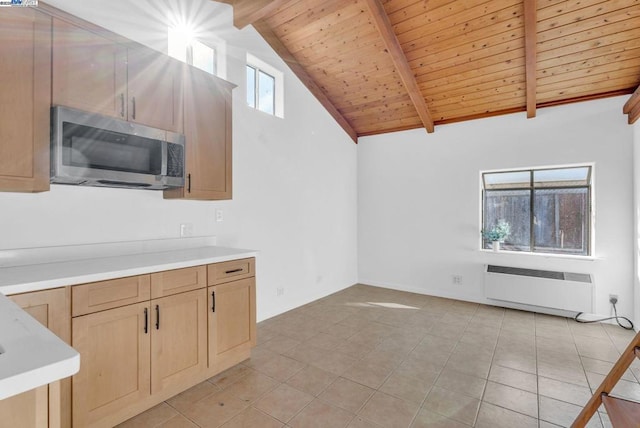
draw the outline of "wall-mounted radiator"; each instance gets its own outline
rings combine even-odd
[[[591,274],[560,272],[490,265],[486,265],[484,277],[485,283],[485,297],[489,299],[578,312],[592,312],[593,296],[593,283]]]

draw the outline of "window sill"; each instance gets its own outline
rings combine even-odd
[[[495,254],[514,255],[530,257],[537,257],[553,259],[565,259],[570,260],[589,261],[593,261],[601,259],[595,256],[566,255],[560,254],[538,253],[527,252],[513,251],[503,250],[495,251],[491,249],[479,249],[480,253]]]

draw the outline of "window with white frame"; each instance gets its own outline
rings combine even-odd
[[[283,118],[283,73],[266,63],[249,54],[247,55],[246,76],[246,89],[247,105],[265,113]]]
[[[592,192],[592,165],[580,165],[578,166],[534,168],[482,173],[482,215],[483,249],[491,248],[491,240],[487,233],[500,226],[508,228],[509,233],[500,247],[505,250],[529,252],[589,256],[592,248],[591,206],[593,197]]]
[[[181,61],[194,66],[207,72],[214,75],[218,75],[218,64],[220,61],[217,50],[201,42],[194,37],[192,32],[185,27],[170,27],[168,30],[168,54],[173,57]]]

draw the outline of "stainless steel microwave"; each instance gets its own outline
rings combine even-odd
[[[55,105],[52,109],[51,157],[51,183],[112,187],[147,189],[164,189],[185,186],[185,148],[183,135],[97,114],[90,113]]]

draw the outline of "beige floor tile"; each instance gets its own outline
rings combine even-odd
[[[360,331],[359,327],[346,325],[340,323],[336,324],[327,325],[319,330],[322,332],[336,337],[342,339],[346,339],[352,336]]]
[[[391,374],[392,368],[365,362],[361,360],[354,364],[342,373],[342,377],[352,380],[356,382],[374,389],[378,389],[383,384],[387,377]]]
[[[373,394],[375,390],[347,379],[340,377],[335,380],[332,384],[328,386],[325,390],[319,397],[322,400],[346,410],[354,413],[358,411]]]
[[[419,408],[419,404],[410,402],[381,392],[376,392],[358,413],[358,415],[367,420],[373,421],[383,427],[394,428],[408,428]]]
[[[491,381],[533,393],[537,393],[537,378],[535,374],[525,372],[496,365],[493,365],[490,370],[489,379]]]
[[[445,370],[454,370],[479,378],[487,379],[488,377],[492,361],[491,357],[481,356],[476,356],[472,353],[468,354],[459,353],[451,356],[446,365],[445,366]]]
[[[268,376],[281,382],[284,382],[300,370],[306,366],[306,364],[281,355],[279,355],[261,364],[255,365],[254,369]]]
[[[248,403],[235,397],[226,390],[224,390],[208,396],[185,409],[182,413],[189,419],[202,428],[216,428],[222,425],[244,410],[248,405]]]
[[[539,418],[542,421],[550,422],[559,426],[568,427],[572,424],[575,418],[581,411],[582,407],[543,396],[539,396],[540,410]],[[597,412],[587,425],[588,428],[603,428]]]
[[[419,410],[419,411],[411,425],[411,428],[467,428],[470,426],[448,418],[440,414],[424,409]]]
[[[331,351],[327,351],[328,353],[313,361],[309,364],[315,365],[317,367],[335,374],[340,375],[346,371],[351,366],[358,360],[356,358],[337,352]]]
[[[331,350],[337,347],[341,342],[340,338],[326,333],[319,333],[312,337],[304,343],[312,346],[319,348],[327,350]]]
[[[154,428],[178,415],[178,412],[166,403],[162,403],[133,418],[126,421],[118,426],[118,428]]]
[[[301,344],[283,353],[283,355],[301,362],[308,364],[310,364],[319,359],[323,358],[327,351],[316,347],[305,344]]]
[[[537,374],[537,365],[535,357],[533,353],[523,353],[511,351],[502,351],[495,354],[491,365],[496,365],[533,374]]]
[[[254,401],[268,391],[276,387],[279,383],[279,382],[267,376],[256,371],[252,371],[233,384],[227,387],[224,391],[227,391],[235,397],[245,402],[250,403]]]
[[[586,357],[582,357],[582,363],[584,368],[586,372],[589,372],[602,375],[607,375],[612,368],[614,363],[590,358]],[[629,369],[623,374],[622,379],[632,381],[637,381],[630,369]]]
[[[544,377],[538,377],[539,394],[541,395],[581,406],[585,405],[592,395],[591,390],[588,388]]]
[[[468,425],[473,425],[475,421],[478,409],[480,404],[480,400],[442,388],[434,387],[429,393],[422,408],[424,408]]]
[[[287,384],[304,392],[317,396],[337,378],[337,375],[318,368],[314,366],[307,366],[298,372],[287,381]]]
[[[534,394],[490,381],[487,385],[483,398],[483,401],[536,418],[538,417],[538,405],[536,393]]]
[[[295,428],[345,428],[355,416],[354,414],[316,399],[308,405],[289,422],[288,426]]]
[[[476,423],[474,428],[538,428],[538,422],[537,418],[530,417],[507,409],[484,402],[483,402],[480,407]]]
[[[582,369],[573,368],[557,366],[544,362],[538,362],[538,375],[582,386],[589,386],[584,370]]]
[[[412,376],[410,377],[404,376],[394,372],[389,376],[385,382],[379,389],[381,391],[399,398],[418,403],[422,402],[433,385],[433,382],[428,382]]]
[[[407,377],[414,377],[422,381],[429,383],[434,383],[437,377],[444,367],[444,363],[437,363],[424,361],[422,358],[416,358],[409,356],[395,371],[396,373]]]
[[[259,364],[278,355],[278,354],[265,348],[261,345],[256,347],[251,350],[251,357],[247,360],[242,363],[244,366],[251,367],[256,364]]]
[[[209,379],[209,382],[213,384],[222,389],[234,383],[253,370],[249,367],[243,364],[239,364],[230,368],[215,376]]]
[[[343,340],[335,349],[335,351],[355,358],[360,359],[364,357],[375,349],[375,345],[368,345],[359,343],[351,342],[347,340]]]
[[[380,428],[380,425],[378,425],[370,421],[364,419],[358,416],[356,416],[351,422],[348,426],[347,428]]]
[[[289,337],[284,336],[280,335],[276,335],[276,336],[267,341],[264,342],[263,347],[278,354],[282,354],[292,349],[301,343]]]
[[[620,380],[611,392],[612,395],[634,401],[640,402],[640,383],[634,381]],[[587,372],[587,375],[592,391],[598,388],[606,376]]]
[[[240,413],[222,426],[222,428],[281,428],[285,425],[281,422],[252,407],[249,407]]]
[[[198,426],[183,416],[181,415],[176,415],[176,416],[161,424],[156,426],[156,428],[198,428]]]
[[[486,383],[485,379],[480,378],[463,373],[456,370],[445,368],[440,374],[435,384],[436,386],[460,393],[465,394],[481,400]]]
[[[208,382],[203,382],[171,398],[167,402],[170,406],[181,412],[189,406],[211,394],[220,391],[220,388]]]
[[[314,397],[310,395],[285,384],[281,384],[280,386],[262,396],[255,404],[256,408],[281,421],[286,423],[308,404],[312,401]]]

